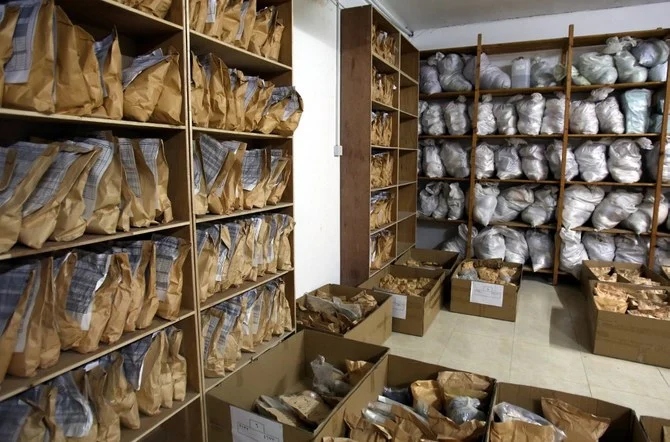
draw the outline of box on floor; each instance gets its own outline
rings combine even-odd
[[[586,260],[582,262],[581,279],[582,288],[585,294],[589,293],[590,285],[590,281],[598,281],[599,279],[593,269],[610,267],[616,270],[638,270],[642,276],[658,283],[663,286],[670,286],[670,280],[655,272],[645,265],[640,264],[590,260]],[[618,275],[616,282],[629,283],[631,282],[620,275]]]
[[[390,295],[369,290],[368,293],[376,299],[378,307],[360,322],[347,332],[342,335],[337,335],[349,339],[379,345],[383,344],[390,336],[392,331],[392,307],[393,303],[392,296]],[[322,287],[312,292],[312,294],[318,291],[326,292],[330,295],[350,299],[364,291],[360,288],[350,287],[341,285],[329,284]],[[299,329],[308,328],[298,324]]]
[[[443,269],[446,273],[446,277],[444,287],[444,303],[447,304],[449,300],[450,286],[450,280],[451,276],[461,260],[458,253],[440,250],[428,249],[420,249],[412,248],[399,257],[394,264],[404,266],[430,269]]]
[[[508,263],[497,260],[465,260],[458,265],[451,278],[451,295],[450,308],[452,312],[515,322],[517,313],[517,296],[522,279],[523,267],[518,264]],[[472,262],[476,266],[499,266],[511,268],[516,270],[512,278],[512,284],[498,284],[458,278],[464,263]]]
[[[356,400],[370,390],[371,374],[377,370],[380,362],[385,359],[388,349],[380,346],[344,339],[338,336],[310,330],[304,330],[282,342],[240,370],[232,374],[213,390],[207,393],[206,402],[210,440],[230,442],[240,440],[259,440],[296,442],[318,440],[327,435],[345,435],[345,426],[343,418],[344,406],[349,400]],[[255,413],[254,402],[262,395],[275,396],[312,389],[310,362],[320,355],[324,356],[327,362],[341,369],[345,366],[345,360],[364,360],[375,364],[371,371],[358,383],[313,432],[267,419]]]
[[[670,420],[647,416],[642,416],[640,419],[641,426],[644,431],[644,438],[639,441],[652,442],[665,442],[670,441]]]
[[[427,331],[441,308],[441,299],[447,272],[443,270],[432,270],[394,265],[385,268],[363,283],[359,287],[385,293],[391,294],[393,301],[393,331],[422,337]],[[397,278],[413,279],[424,278],[435,280],[434,284],[424,296],[412,296],[401,293],[393,293],[379,287],[380,281],[387,275],[391,275]]]

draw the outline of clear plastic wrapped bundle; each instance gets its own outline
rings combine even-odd
[[[419,211],[422,216],[427,217],[432,217],[439,204],[439,200],[442,187],[440,182],[430,182],[419,194]]]
[[[634,55],[640,65],[648,68],[652,68],[668,61],[670,50],[666,42],[659,39],[653,38],[638,42],[636,46],[631,49],[631,53]]]
[[[591,83],[587,78],[582,75],[577,67],[573,65],[572,67],[571,65],[571,72],[572,84],[579,86],[586,86],[591,85]]]
[[[660,142],[658,141],[653,144],[652,150],[648,150],[643,152],[645,156],[645,167],[648,173],[653,179],[655,182],[658,178],[658,173],[660,150]],[[663,160],[663,167],[661,179],[663,183],[670,183],[670,149],[666,148]]]
[[[484,94],[481,98],[481,100],[478,106],[477,119],[477,135],[488,135],[496,133],[496,121],[493,112],[492,96],[489,94]],[[474,106],[472,103],[468,108],[468,112],[471,120],[474,120]]]
[[[549,170],[547,159],[545,146],[537,144],[529,144],[519,148],[519,154],[521,158],[521,167],[524,174],[529,180],[545,180],[548,178]]]
[[[494,176],[495,172],[495,156],[493,148],[488,143],[481,143],[476,147],[475,156],[475,175],[477,179],[490,178]]]
[[[457,142],[445,141],[441,143],[440,156],[446,172],[447,176],[458,178],[464,178],[470,176],[469,154],[467,150],[465,149]]]
[[[582,237],[582,242],[590,260],[606,261],[610,262],[614,260],[616,249],[614,235],[595,232],[585,232]]]
[[[562,220],[565,227],[572,228],[583,226],[588,221],[596,207],[605,198],[605,193],[602,188],[595,186],[572,185],[565,190],[562,215]]]
[[[468,229],[467,224],[462,224],[458,226],[457,234],[443,243],[440,248],[445,251],[449,251],[454,252],[459,254],[459,257],[464,258],[467,253]],[[473,240],[478,236],[477,228],[473,227],[473,235],[472,233]]]
[[[446,416],[458,425],[474,420],[482,421],[486,420],[486,415],[477,408],[482,405],[478,399],[466,396],[455,396],[448,404],[445,409]]]
[[[488,225],[495,211],[497,203],[497,198],[500,192],[496,185],[490,185],[484,186],[480,183],[476,183],[474,189],[474,204],[473,217],[474,221],[485,226]]]
[[[556,93],[556,98],[547,99],[541,125],[541,133],[550,135],[557,134],[562,134],[564,130],[565,114],[565,94],[558,92],[560,93]]]
[[[440,185],[439,189],[438,204],[432,215],[433,218],[438,219],[446,219],[449,211],[448,188],[445,183],[439,183]]]
[[[524,57],[518,57],[512,61],[511,66],[511,88],[529,88],[531,85],[531,64],[530,60]]]
[[[494,226],[492,227],[488,227],[481,231],[473,240],[473,244],[475,256],[480,259],[505,259],[506,250],[505,239],[502,233],[502,228]]]
[[[557,80],[554,74],[555,67],[549,65],[547,61],[539,57],[533,57],[532,59],[530,71],[530,87],[549,87],[557,85]]]
[[[469,91],[473,89],[472,84],[463,76],[464,62],[462,58],[459,54],[452,53],[444,55],[438,51],[435,55],[437,61],[437,65],[439,76],[439,82],[443,91]]]
[[[553,141],[547,148],[547,158],[552,174],[555,179],[560,179],[562,172],[562,141]],[[566,152],[566,157],[565,176],[567,181],[570,181],[579,175],[579,167],[575,157],[573,148],[568,145]]]
[[[420,92],[426,94],[433,94],[442,92],[441,86],[439,80],[439,74],[437,66],[437,61],[434,56],[429,58],[427,62],[422,61],[420,68]]]
[[[612,229],[631,215],[636,212],[638,207],[642,201],[643,197],[642,193],[619,190],[611,192],[598,204],[593,213],[591,219],[593,226],[596,230]]]
[[[446,172],[443,164],[440,158],[440,148],[436,145],[434,140],[429,139],[422,142],[423,146],[422,159],[423,157],[423,170],[427,177],[436,178],[444,177]]]
[[[579,56],[577,60],[577,68],[580,74],[588,80],[592,84],[598,85],[603,84],[613,84],[617,81],[618,73],[614,65],[614,61],[612,56],[607,54],[602,54],[595,52],[588,52]]]
[[[447,219],[452,220],[460,220],[464,219],[465,203],[465,195],[458,183],[450,183],[448,193],[446,187],[443,188],[443,194],[446,194],[446,199],[448,207],[448,212]]]
[[[495,166],[498,178],[504,180],[513,179],[517,179],[523,176],[523,171],[521,167],[521,160],[519,156],[519,144],[525,144],[524,140],[514,139],[508,140],[509,145],[500,147],[495,150]]]
[[[521,215],[521,219],[533,227],[535,227],[546,224],[553,220],[554,220],[557,203],[558,188],[554,186],[544,186],[534,191],[534,202],[524,210]]]
[[[547,231],[528,229],[525,235],[533,270],[535,272],[545,269],[553,269],[554,244],[553,235]]]
[[[659,82],[667,81],[668,62],[667,61],[662,64],[656,66],[649,69],[648,77],[648,81]]]
[[[422,120],[422,116],[424,112],[428,107],[428,103],[425,101],[419,101],[418,116],[420,117],[417,119],[418,129],[418,135],[421,135],[423,132],[423,128],[421,120]]]
[[[626,134],[636,134],[645,133],[649,125],[650,111],[652,91],[647,89],[632,89],[624,92],[621,97],[621,100],[626,121]]]
[[[444,119],[446,124],[447,130],[450,135],[466,135],[471,129],[471,122],[468,116],[466,101],[466,96],[459,96],[456,100],[448,103],[444,108]]]
[[[614,60],[618,75],[618,81],[622,83],[641,83],[647,81],[649,72],[646,67],[639,65],[635,57],[627,50],[623,50],[614,55]]]
[[[642,163],[642,155],[640,149],[645,150],[653,150],[652,142],[647,138],[639,138],[637,139],[618,139],[612,142],[609,148],[607,164],[610,174],[615,181],[622,183],[635,183],[641,180],[643,170]]]
[[[575,157],[578,164],[581,178],[587,182],[595,182],[604,180],[608,176],[609,172],[607,166],[607,157],[606,159],[607,144],[602,140],[596,142],[589,140],[578,147],[575,151]]]
[[[643,202],[637,208],[637,210],[621,223],[622,227],[629,229],[638,234],[651,232],[653,220],[653,215],[655,204],[655,191],[651,189],[646,192]],[[658,220],[657,225],[662,225],[668,219],[669,206],[665,196],[661,193],[658,205]]]
[[[577,100],[571,102],[570,105],[569,128],[571,133],[578,134],[597,134],[599,131],[599,124],[596,111],[596,103],[590,100]]]
[[[663,130],[662,124],[663,120],[663,115],[661,114],[652,113],[650,116],[649,125],[647,131],[649,133],[661,133]],[[669,119],[666,129],[670,126],[670,121]],[[666,131],[666,133],[670,133],[670,131]]]
[[[599,131],[602,133],[613,134],[623,134],[625,129],[624,116],[620,109],[619,104],[615,97],[607,95],[614,91],[612,88],[603,88],[599,90],[601,94],[599,98],[604,98],[597,103],[595,108],[599,126]]]
[[[493,406],[493,412],[497,415],[501,422],[520,421],[533,425],[549,427],[553,429],[554,437],[547,440],[543,440],[543,442],[563,442],[567,437],[565,433],[561,430],[542,417],[523,408],[506,402],[502,402]],[[525,440],[537,440],[537,437],[530,436]]]
[[[650,244],[649,243],[649,238],[633,235],[617,235],[615,238],[616,251],[614,261],[619,262],[642,264],[647,264]]]
[[[446,125],[444,119],[443,110],[440,104],[435,102],[431,102],[424,111],[421,116],[422,133],[435,136],[446,134]]]
[[[511,98],[505,103],[496,103],[493,107],[493,111],[496,122],[498,133],[502,135],[515,135],[517,132],[517,116],[516,107],[514,103],[519,100],[520,95]]]
[[[530,256],[527,243],[523,231],[506,227],[500,227],[500,232],[505,240],[505,254],[504,258],[506,262],[516,263],[523,265],[527,261]]]
[[[545,100],[541,93],[533,93],[528,97],[518,101],[515,104],[517,112],[517,129],[520,134],[531,135],[539,135],[541,129],[545,106]]]
[[[501,191],[497,198],[497,202],[493,216],[491,219],[492,222],[508,222],[515,219],[527,208],[534,202],[534,194],[532,188],[524,185],[507,188]]]
[[[498,67],[491,64],[486,54],[482,52],[480,59],[480,88],[485,90],[488,89],[509,89],[511,86],[511,79],[509,75],[504,72]],[[474,57],[467,61],[463,73],[466,78],[473,84],[475,83],[475,68],[476,58]]]
[[[581,241],[581,232],[565,229],[567,228],[562,228],[560,232],[561,241],[560,244],[560,260],[559,265],[560,269],[569,273],[579,279],[580,277],[582,262],[589,259],[589,257],[584,246]]]

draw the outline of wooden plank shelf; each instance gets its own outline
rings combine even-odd
[[[206,310],[219,304],[243,294],[250,290],[264,285],[276,279],[278,279],[288,274],[291,270],[281,271],[275,273],[269,273],[260,277],[255,281],[246,281],[238,287],[234,287],[209,297],[205,302],[201,304],[200,309],[202,311]]]
[[[262,208],[256,208],[233,212],[229,214],[224,214],[220,215],[218,214],[196,215],[196,223],[208,223],[224,221],[256,214],[265,214],[293,207],[293,203],[279,203],[275,205],[268,205]]]

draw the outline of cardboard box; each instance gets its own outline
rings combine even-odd
[[[426,249],[420,249],[412,248],[399,257],[394,264],[397,265],[405,265],[411,259],[421,262],[427,262],[436,263],[438,267],[447,271],[449,277],[457,265],[459,260],[459,253],[440,250]],[[436,269],[436,267],[425,266],[420,268],[425,268],[431,270]]]
[[[496,260],[466,260],[458,265],[451,279],[451,293],[450,310],[454,312],[515,322],[517,313],[517,296],[522,277],[523,268],[520,264],[506,263]],[[492,266],[499,265],[516,269],[516,272],[512,279],[513,284],[493,284],[480,281],[475,281],[457,278],[465,261]]]
[[[324,435],[344,435],[343,407],[348,400],[356,399],[357,395],[369,390],[370,377],[379,367],[379,363],[385,359],[388,349],[380,346],[344,339],[338,336],[309,330],[303,330],[282,342],[227,378],[218,386],[206,394],[206,402],[210,440],[229,442],[241,440],[281,440],[295,442],[320,441]],[[312,374],[310,363],[319,355],[323,355],[326,361],[344,370],[345,360],[365,360],[375,364],[374,368],[349,393],[332,411],[328,417],[313,432],[287,425],[262,417],[254,412],[253,407],[254,401],[261,395],[277,396],[282,394],[299,392],[308,389],[312,389]],[[284,439],[272,439],[279,437]]]
[[[442,270],[431,270],[402,266],[392,265],[387,267],[359,286],[359,287],[386,293],[390,293],[379,288],[379,283],[383,277],[390,273],[393,277],[406,278],[433,278],[436,282],[432,289],[424,296],[409,296],[405,294],[392,294],[393,304],[393,331],[422,337],[427,331],[441,308],[441,301],[446,272]]]
[[[606,267],[613,267],[616,269],[631,269],[640,270],[641,275],[663,286],[670,286],[670,280],[655,272],[645,265],[631,263],[613,262],[603,261],[587,260],[582,263],[581,279],[582,287],[586,296],[588,293],[590,281],[598,279],[596,275],[592,270],[593,268]],[[618,280],[615,282],[630,283],[630,282],[618,274]]]
[[[641,425],[644,432],[644,438],[640,440],[647,442],[664,442],[664,432],[664,427],[669,427],[665,432],[665,437],[670,439],[670,420],[646,416],[642,416],[640,419]]]
[[[368,290],[368,293],[376,299],[378,303],[378,308],[371,313],[354,327],[343,335],[337,335],[349,339],[379,345],[383,344],[390,336],[392,332],[392,314],[393,300],[391,295]],[[349,300],[365,290],[364,289],[332,284],[328,284],[316,290],[325,291],[334,296],[343,297]],[[299,329],[307,328],[298,324]]]
[[[498,383],[496,386],[495,403],[507,402],[523,408],[542,416],[541,398],[555,398],[566,402],[581,409],[586,412],[611,419],[610,427],[599,441],[603,442],[625,442],[636,440],[634,435],[640,436],[641,428],[634,411],[623,406],[602,401],[594,398],[581,396],[542,388],[504,383]],[[486,439],[490,440],[490,432]]]
[[[598,282],[591,280],[587,300],[587,312],[592,348],[594,354],[612,357],[647,364],[670,368],[670,325],[670,321],[661,320],[599,310],[595,303],[593,291],[596,284],[623,284]]]

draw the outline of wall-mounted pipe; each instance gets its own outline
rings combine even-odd
[[[369,4],[374,7],[402,33],[409,37],[414,37],[414,31],[405,24],[402,20],[395,16],[395,14],[390,11],[381,3],[377,0],[364,0]]]

